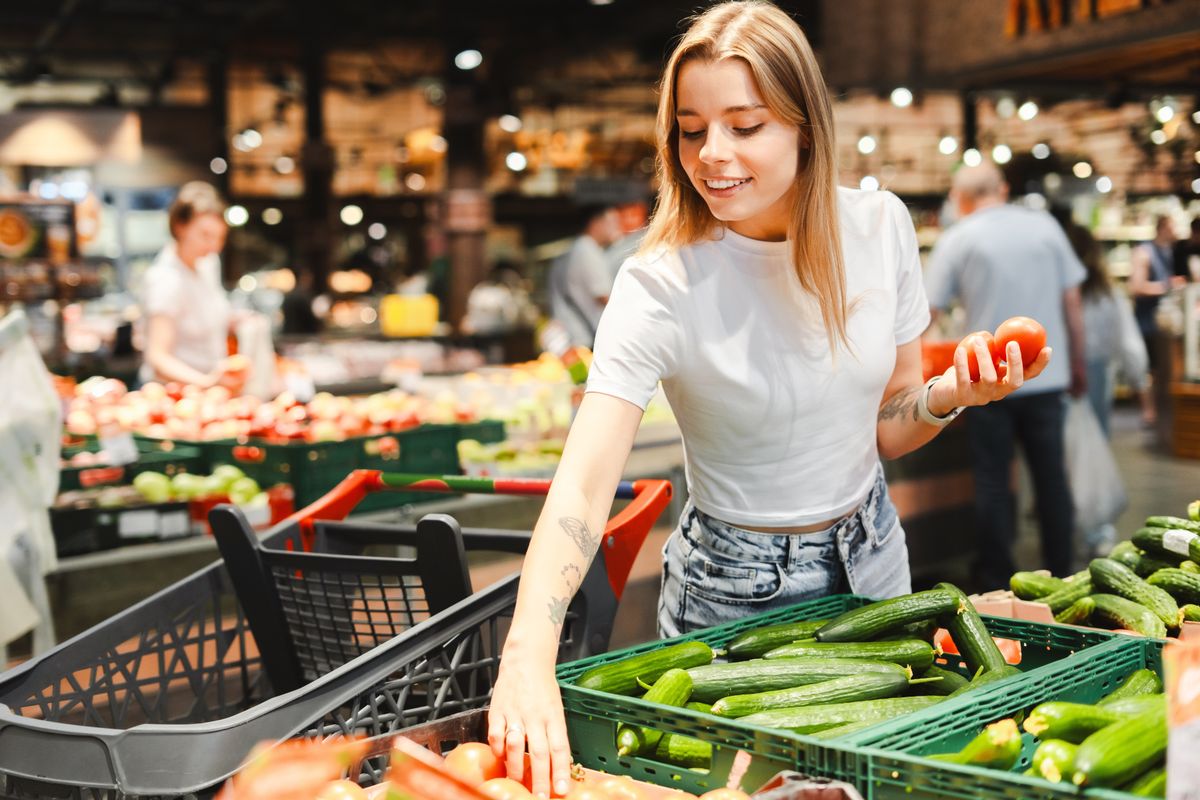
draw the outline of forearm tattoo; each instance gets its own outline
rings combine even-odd
[[[586,559],[590,560],[595,554],[598,548],[598,540],[593,536],[585,521],[567,516],[559,519],[560,526],[574,542]]]
[[[560,570],[560,574],[566,581],[568,589],[572,594],[578,589],[581,583],[582,574],[579,566],[574,563],[568,563]]]
[[[885,421],[910,415],[913,421],[918,421],[916,397],[921,388],[917,387],[899,391],[884,404],[880,410],[878,416],[878,421]]]
[[[569,603],[569,598],[565,597],[559,598],[552,598],[548,604],[549,614],[549,619],[553,625],[558,626],[564,622]]]

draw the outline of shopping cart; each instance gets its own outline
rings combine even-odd
[[[464,561],[468,549],[523,553],[531,534],[491,530],[461,530],[452,518],[431,514],[409,528],[340,521],[369,493],[388,490],[540,495],[548,491],[549,481],[418,476],[356,471],[325,497],[293,515],[259,541],[234,507],[219,508],[210,517],[223,559],[0,677],[0,792],[4,797],[112,800],[210,796],[258,741],[346,734],[376,736],[486,704],[515,603],[518,573],[471,595]],[[602,545],[564,622],[558,659],[569,660],[606,649],[613,616],[633,562],[650,528],[672,497],[666,481],[621,483],[616,497],[632,501],[607,524]],[[369,547],[412,547],[413,557],[385,558],[367,553]]]

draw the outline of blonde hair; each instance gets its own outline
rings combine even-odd
[[[227,206],[214,187],[202,181],[191,181],[183,185],[169,208],[168,215],[169,229],[173,238],[178,238],[178,229],[186,225],[196,218],[208,214],[214,214],[222,218]]]
[[[845,273],[837,213],[837,162],[834,123],[829,95],[811,46],[799,26],[783,11],[765,0],[741,0],[721,3],[696,16],[669,59],[662,78],[656,126],[659,197],[642,249],[685,246],[708,237],[719,223],[692,184],[680,161],[676,85],[681,68],[690,61],[712,62],[735,58],[744,61],[772,113],[800,130],[796,198],[788,228],[794,268],[803,289],[817,300],[832,349],[838,342],[848,345]]]

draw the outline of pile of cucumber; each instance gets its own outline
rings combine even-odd
[[[1086,570],[1064,579],[1027,572],[1018,572],[1012,576],[1009,586],[1018,598],[1046,603],[1058,622],[1069,624],[1128,629],[1149,637],[1162,638],[1177,631],[1184,621],[1200,621],[1200,520],[1152,515],[1130,540],[1117,544],[1105,558],[1094,559]],[[1193,503],[1188,512],[1200,515],[1200,505]]]
[[[643,699],[669,706],[686,707],[760,726],[835,739],[894,717],[918,711],[945,699],[1019,672],[1005,660],[973,605],[957,587],[944,583],[928,590],[855,608],[832,619],[784,623],[745,631],[729,641],[721,657],[702,641],[688,641],[594,667],[577,678],[577,686]],[[616,738],[619,756],[648,756],[686,767],[706,767],[711,757],[711,746],[698,740],[626,724],[619,727]],[[935,665],[939,653],[932,643],[938,627],[946,627],[973,679]]]
[[[1056,701],[1044,702],[1033,709],[1022,723],[1025,730],[1040,740],[1027,773],[1055,783],[1065,782],[1084,787],[1118,788],[1137,796],[1164,797],[1166,788],[1165,757],[1168,736],[1166,700],[1158,674],[1144,668],[1129,675],[1119,687],[1094,705]],[[1022,750],[1022,740],[1015,719],[1005,719],[988,726],[959,752],[929,756],[937,760],[1012,771]]]

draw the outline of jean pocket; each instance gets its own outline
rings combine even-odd
[[[729,563],[715,560],[694,552],[688,567],[689,593],[713,602],[730,605],[750,605],[769,601],[779,596],[784,588],[782,569],[778,564],[752,561]]]

